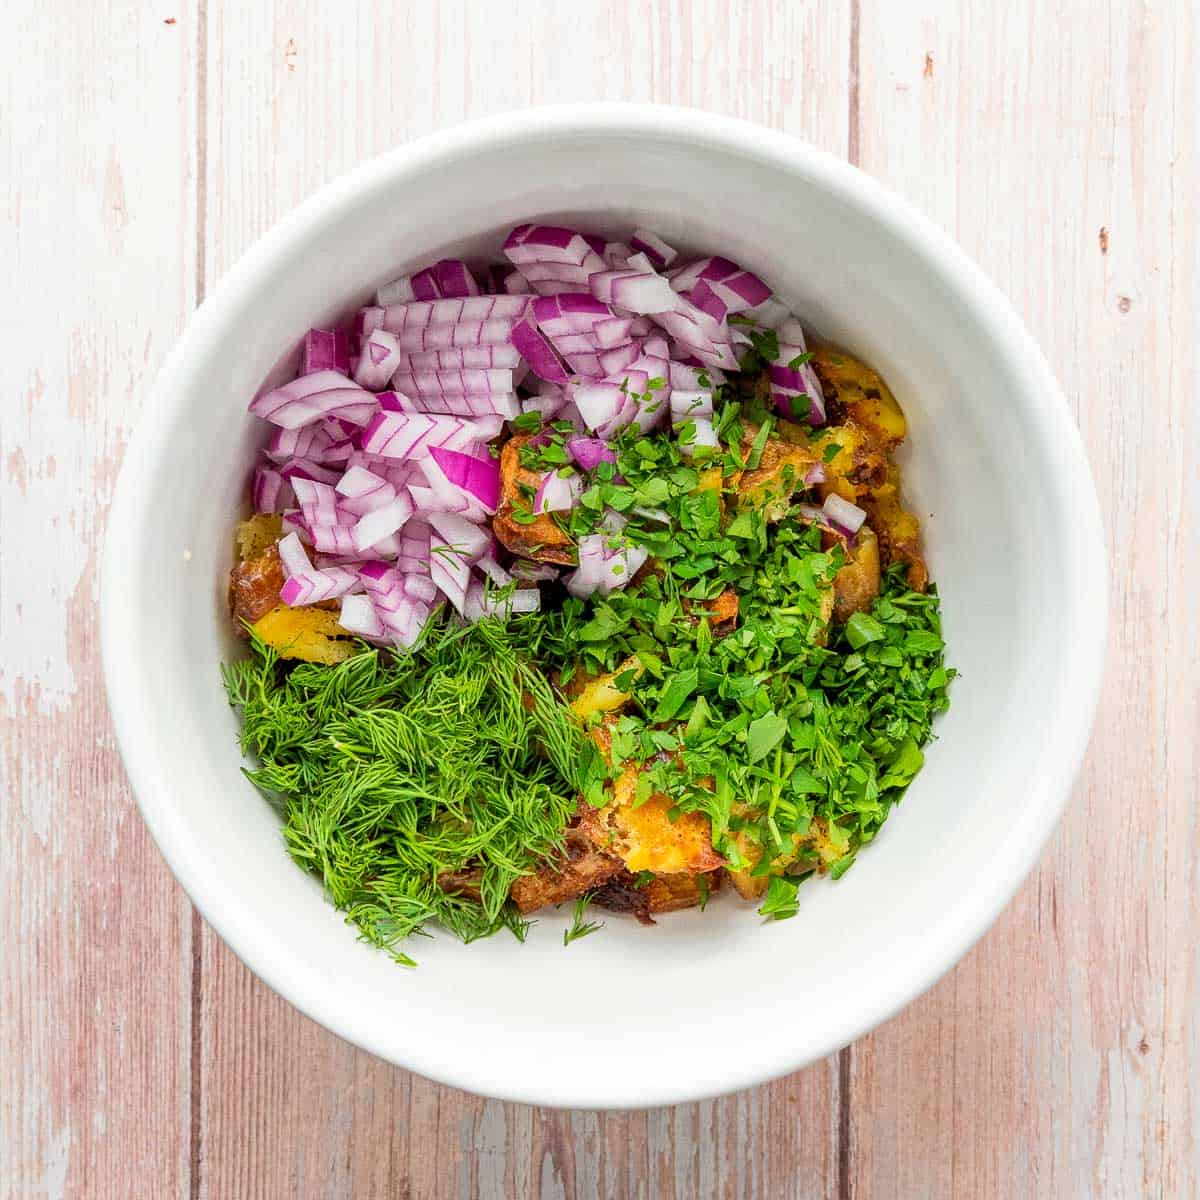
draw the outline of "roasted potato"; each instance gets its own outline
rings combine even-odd
[[[244,623],[254,624],[279,605],[280,592],[286,580],[276,544],[272,542],[248,556],[244,555],[231,571],[229,590],[229,604],[238,634],[244,634]]]
[[[812,347],[812,364],[821,382],[827,405],[836,415],[839,407],[855,425],[866,430],[888,453],[906,437],[906,423],[904,415],[894,396],[877,372],[865,364],[833,346],[817,344]]]
[[[843,623],[855,612],[868,611],[879,595],[881,578],[879,543],[870,527],[864,524],[859,530],[852,546],[846,546],[847,561],[835,574],[833,586],[834,601],[833,618]]]
[[[293,608],[280,604],[253,624],[254,632],[282,658],[332,665],[343,661],[359,651],[359,644],[338,624],[336,611],[314,606]]]
[[[523,524],[513,519],[514,511],[529,512],[531,500],[521,492],[522,485],[535,490],[540,482],[540,475],[523,467],[520,462],[520,449],[529,442],[531,434],[520,434],[510,438],[503,448],[500,461],[501,497],[497,513],[492,519],[493,532],[500,542],[516,556],[561,565],[575,565],[576,549],[571,539],[548,514],[538,515],[531,523]]]
[[[614,672],[592,677],[577,674],[572,680],[568,690],[570,698],[569,707],[576,717],[585,722],[596,716],[620,711],[630,698],[631,693],[621,691],[615,684],[616,677],[632,669],[640,674],[641,666],[636,656],[631,656],[622,662]]]
[[[739,509],[761,509],[768,521],[777,521],[785,514],[793,494],[803,488],[806,473],[822,459],[819,444],[806,438],[801,442],[790,442],[774,436],[767,438],[756,469],[742,471],[736,478],[737,505]],[[741,447],[743,457],[748,454],[758,433],[758,426],[745,424]]]
[[[275,545],[282,535],[282,520],[279,514],[257,514],[238,524],[235,530],[235,542],[238,560],[243,561],[250,558]]]
[[[598,888],[624,869],[620,860],[597,847],[577,819],[565,832],[565,854],[561,859],[544,864],[531,874],[516,879],[510,887],[510,897],[523,915],[543,907],[576,898],[584,892]],[[587,806],[581,801],[581,809]]]
[[[928,569],[920,548],[920,525],[917,517],[903,507],[900,494],[900,476],[898,468],[893,464],[889,464],[884,481],[871,489],[859,502],[868,514],[868,520],[878,536],[882,563],[886,567],[895,562],[907,563],[908,569],[908,585],[916,591],[924,591],[929,581]]]
[[[643,884],[631,873],[623,871],[612,878],[593,894],[591,903],[611,911],[632,913],[642,924],[653,924],[652,915],[698,906],[706,902],[707,897],[719,890],[721,883],[720,870],[696,875],[670,875],[656,876]]]

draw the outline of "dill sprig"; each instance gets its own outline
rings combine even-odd
[[[333,901],[369,941],[390,951],[397,961],[412,965],[397,945],[433,919],[467,942],[506,928],[523,938],[526,924],[506,903],[511,882],[562,846],[563,830],[595,761],[584,735],[532,662],[521,619],[506,624],[490,619],[461,629],[433,621],[416,654],[366,651],[334,667],[307,663],[288,668],[252,633],[250,657],[223,669],[229,701],[243,712],[242,748],[259,762],[246,776],[281,810],[287,847],[295,861],[321,879]],[[480,900],[448,893],[438,886],[439,875],[478,869]]]

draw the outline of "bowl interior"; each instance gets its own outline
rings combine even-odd
[[[169,861],[207,917],[253,969],[313,1017],[390,1060],[473,1090],[549,1104],[645,1105],[718,1092],[776,1075],[829,1052],[905,1003],[955,961],[1010,896],[1054,822],[1077,758],[1092,701],[1086,655],[1097,654],[1102,620],[1087,603],[1096,535],[1085,469],[1054,383],[1011,315],[950,247],[872,185],[797,144],[741,126],[526,121],[427,142],[372,166],[320,197],[270,235],[224,283],[185,336],[133,445],[113,520],[104,596],[106,664],[124,752],[145,814]],[[362,943],[286,855],[274,813],[240,775],[236,717],[225,704],[217,666],[236,651],[223,602],[232,524],[245,511],[248,468],[266,430],[244,408],[266,377],[285,372],[303,331],[343,315],[398,272],[447,253],[491,261],[510,225],[533,217],[621,236],[643,224],[683,247],[722,253],[764,276],[811,326],[877,366],[894,389],[911,422],[904,477],[942,596],[950,660],[962,673],[922,773],[878,839],[841,882],[806,884],[796,919],[767,925],[734,899],[663,919],[654,931],[612,915],[601,933],[563,948],[566,913],[541,916],[524,947],[505,935],[465,948],[442,933],[408,946],[421,967],[406,971]]]

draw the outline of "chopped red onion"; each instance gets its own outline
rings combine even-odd
[[[601,462],[608,462],[615,465],[617,460],[615,452],[609,448],[602,439],[588,437],[573,437],[566,440],[566,449],[582,470],[591,472]]]
[[[363,342],[362,351],[354,375],[355,381],[364,387],[374,391],[385,389],[390,378],[401,362],[401,350],[399,342],[395,335],[381,329],[372,332]]]
[[[347,376],[350,370],[350,336],[343,331],[310,329],[305,336],[301,356],[300,375],[309,375],[321,371],[331,370]]]
[[[583,492],[583,482],[581,476],[574,472],[567,476],[560,475],[557,470],[545,472],[536,490],[531,510],[536,515],[549,512],[570,510]]]
[[[363,514],[352,527],[351,532],[353,544],[358,552],[364,554],[379,542],[400,530],[412,513],[412,502],[408,492],[401,492],[390,502]]]
[[[550,342],[530,321],[526,320],[519,323],[513,327],[511,339],[513,346],[525,357],[535,374],[548,382],[565,383],[569,379],[569,375]]]
[[[428,460],[447,483],[461,490],[487,510],[494,513],[499,503],[500,486],[499,463],[491,458],[484,459],[441,448],[432,448]],[[430,475],[430,483],[434,485],[434,476]]]
[[[713,414],[713,395],[711,391],[705,390],[689,391],[672,387],[670,398],[671,424],[679,425],[689,420],[703,418],[711,421]]]
[[[440,512],[431,512],[428,517],[429,526],[442,538],[443,542],[461,554],[469,564],[476,562],[493,548],[492,536],[486,527],[474,523],[456,514]]]
[[[252,503],[256,513],[270,513],[281,512],[289,506],[293,498],[291,486],[279,471],[261,464],[255,468],[252,483]]]
[[[823,513],[831,525],[838,531],[849,537],[856,535],[866,519],[867,513],[862,509],[833,492],[824,500]]]
[[[584,262],[588,255],[594,253],[588,242],[581,234],[565,228],[552,226],[523,225],[514,229],[504,243],[503,252],[516,266],[536,262],[557,262],[578,265]]]
[[[677,251],[651,231],[643,228],[634,229],[630,242],[631,250],[645,255],[658,270],[670,265],[677,256]]]
[[[680,450],[685,456],[692,457],[700,448],[717,448],[719,444],[719,438],[710,420],[703,418],[698,418],[681,427]]]
[[[513,582],[513,576],[506,570],[490,555],[484,555],[478,561],[476,565],[491,581],[496,587],[504,587]]]
[[[384,627],[369,596],[365,594],[348,594],[343,597],[338,623],[344,630],[369,638],[382,638],[384,634]]]
[[[392,503],[396,496],[395,486],[386,479],[361,466],[354,466],[349,468],[335,485],[335,490],[340,496],[339,506],[349,512],[359,516]]]
[[[522,559],[516,559],[512,565],[511,572],[515,577],[530,581],[553,581],[559,578],[560,572],[557,568],[549,564],[534,562]]]
[[[430,538],[430,571],[433,581],[460,614],[462,614],[467,590],[471,577],[470,565],[465,556],[459,550],[448,543],[435,531]]]
[[[335,370],[324,370],[300,377],[289,383],[258,396],[250,402],[249,411],[283,428],[294,428],[328,416],[336,416],[360,426],[369,421],[374,411],[374,396]]]

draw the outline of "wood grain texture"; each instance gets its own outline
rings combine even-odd
[[[8,354],[0,363],[0,1128],[0,1196],[96,1196],[724,1197],[1191,1196],[1200,1193],[1200,831],[1197,827],[1200,644],[1191,632],[1200,580],[1200,437],[1195,349],[1200,328],[1197,8],[1135,0],[985,3],[873,0],[621,3],[617,0],[369,5],[198,0],[153,11],[117,0],[96,0],[83,19],[25,1],[16,12],[0,85],[0,259],[15,282],[0,297]],[[1109,672],[1093,750],[1062,829],[1008,912],[955,971],[898,1018],[844,1052],[788,1079],[722,1100],[638,1113],[555,1113],[471,1097],[392,1068],[325,1033],[267,990],[191,913],[131,808],[104,707],[95,642],[96,553],[121,451],[155,369],[204,289],[295,202],[366,157],[458,120],[533,103],[597,98],[671,101],[752,118],[849,157],[908,196],[958,238],[1011,297],[1056,366],[1082,427],[1105,509],[1113,572]]]
[[[934,1],[902,7],[865,2],[860,27],[860,165],[909,196],[946,227],[1006,290],[1054,364],[1083,430],[1106,518],[1112,574],[1108,675],[1092,753],[1052,848],[995,928],[950,976],[898,1018],[851,1048],[852,1190],[867,1197],[895,1187],[901,1196],[1197,1195],[1197,904],[1197,642],[1191,634],[1200,556],[1196,366],[1197,299],[1195,26],[1162,8],[1123,3],[964,5]]]
[[[120,0],[100,0],[79,12],[29,3],[6,8],[7,49],[0,77],[0,174],[3,356],[0,365],[0,810],[0,1197],[179,1195],[188,1181],[189,1029],[190,911],[132,806],[106,714],[96,646],[97,558],[103,521],[124,447],[143,392],[194,305],[195,29],[183,8],[174,27]]]

